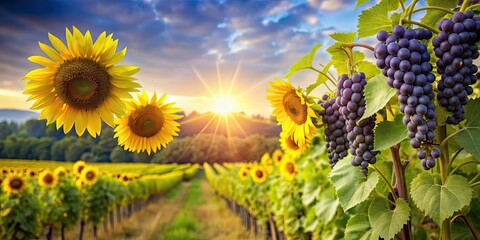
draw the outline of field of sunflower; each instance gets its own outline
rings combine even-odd
[[[118,164],[87,164],[81,160],[74,163],[64,163],[41,161],[1,160],[0,180],[2,188],[0,190],[0,239],[27,239],[38,238],[44,230],[46,239],[52,239],[53,230],[60,231],[61,238],[65,239],[65,231],[71,229],[75,224],[80,224],[79,240],[81,239],[86,223],[93,226],[94,236],[96,236],[97,226],[103,222],[104,230],[108,230],[107,219],[111,226],[131,216],[132,212],[140,210],[149,203],[155,202],[158,198],[183,180],[189,180],[194,177],[198,169],[198,165]]]

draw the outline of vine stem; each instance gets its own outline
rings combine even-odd
[[[398,197],[392,185],[391,184],[382,172],[374,165],[369,165],[372,166],[377,173],[379,173],[390,189],[390,191],[391,191],[395,201]]]
[[[326,77],[327,77],[327,78],[332,84],[336,85],[335,81],[330,78],[327,74],[313,67],[307,67],[312,70],[313,70],[322,75]]]
[[[455,12],[449,9],[441,7],[433,6],[427,6],[429,7],[424,7],[418,8],[412,11],[412,13],[414,13],[425,10],[437,10],[445,12],[450,14],[454,14]]]
[[[480,182],[477,182],[472,184],[471,185],[472,188],[480,185]]]
[[[449,222],[453,223],[456,219],[461,218],[463,218],[462,219],[468,227],[470,231],[474,237],[474,239],[480,239],[480,237],[476,231],[473,225],[468,219],[466,215],[462,214],[459,214],[452,218],[453,219]]]
[[[447,130],[446,125],[443,125],[438,127],[438,138],[441,143],[440,148],[441,153],[440,160],[440,172],[442,183],[442,185],[444,185],[446,181],[446,179],[448,175],[449,158],[448,147],[448,143]],[[451,239],[451,235],[450,222],[448,218],[441,223],[440,232],[440,239],[443,240],[449,240]]]
[[[449,167],[450,169],[454,161],[464,148],[463,147],[461,148],[456,152],[455,153],[449,163]]]
[[[479,164],[480,164],[480,162],[472,160],[473,161],[468,161],[461,164],[454,168],[449,174],[450,175],[452,174],[460,168],[466,165],[474,163]]]
[[[402,23],[408,23],[420,26],[426,29],[428,29],[434,33],[437,34],[440,32],[438,30],[431,27],[425,24],[419,22],[406,19],[404,19],[403,18]]]
[[[459,11],[462,12],[464,12],[465,11],[467,7],[470,2],[470,0],[464,0],[462,5]]]
[[[468,10],[472,8],[479,7],[480,5],[480,4],[474,4],[468,7],[467,8],[466,10]]]
[[[406,183],[405,173],[405,169],[401,162],[400,155],[400,144],[396,144],[395,146],[390,147],[392,157],[395,176],[395,186],[398,192],[398,197],[404,199],[408,204],[408,195]],[[412,240],[411,221],[409,220],[407,224],[403,225],[402,231],[402,235],[404,240]]]
[[[411,17],[413,13],[413,8],[414,10],[416,3],[417,5],[418,0],[413,0],[411,4],[409,5],[407,9],[408,15],[408,19],[411,20]]]
[[[469,183],[472,184],[480,177],[480,171],[475,177],[471,179]]]
[[[346,43],[341,46],[346,47],[352,49],[354,47],[361,47],[372,51],[372,52],[374,51],[374,47],[371,46],[366,44],[358,43]]]

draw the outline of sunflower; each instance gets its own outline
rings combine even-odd
[[[294,136],[294,142],[298,144],[305,143],[307,138],[312,138],[316,131],[316,128],[313,123],[312,118],[317,118],[316,114],[309,103],[299,89],[295,89],[291,84],[289,79],[288,82],[284,82],[277,78],[275,82],[271,82],[269,83],[272,88],[265,90],[270,94],[266,97],[270,102],[272,107],[274,107],[273,114],[275,115],[279,125],[282,125],[282,130]]]
[[[80,136],[87,130],[93,138],[100,134],[102,120],[109,126],[114,126],[114,115],[121,116],[125,114],[125,106],[122,99],[131,97],[130,92],[136,92],[141,86],[131,76],[139,71],[139,67],[133,66],[115,65],[123,59],[126,53],[126,47],[121,52],[116,52],[118,41],[113,39],[113,34],[107,35],[105,31],[99,35],[94,43],[88,30],[84,35],[75,27],[73,27],[73,35],[67,27],[66,32],[67,45],[54,35],[48,34],[49,39],[52,44],[53,48],[43,43],[39,43],[40,49],[49,57],[37,56],[31,56],[27,60],[45,67],[34,69],[25,75],[21,80],[28,80],[25,86],[24,94],[30,95],[27,101],[36,100],[30,109],[40,110],[39,119],[47,119],[47,125],[56,122],[57,129],[63,126],[64,133],[69,132],[75,124],[76,133]]]
[[[238,173],[239,176],[241,180],[246,180],[248,177],[249,171],[250,169],[248,168],[247,170],[247,165],[245,164],[243,164]]]
[[[284,157],[280,165],[280,172],[281,174],[286,180],[291,181],[293,180],[298,172],[298,167],[292,158],[288,157]]]
[[[254,182],[261,183],[265,181],[266,180],[267,174],[266,170],[261,166],[255,165],[253,166],[252,166],[250,170],[250,174]]]
[[[58,181],[58,176],[54,174],[54,173],[47,169],[47,170],[42,171],[39,175],[38,180],[38,182],[40,186],[48,187],[52,187],[57,185]]]
[[[6,175],[10,172],[8,168],[2,168],[1,170],[1,174]]]
[[[6,193],[12,193],[14,194],[19,193],[25,189],[26,187],[26,182],[24,178],[18,175],[10,175],[5,179],[3,180],[2,185],[3,188]]]
[[[84,183],[90,185],[94,184],[97,181],[99,173],[98,171],[99,170],[94,167],[90,166],[86,166],[83,170],[81,174],[81,178]]]
[[[279,139],[280,145],[283,151],[291,157],[295,159],[305,152],[308,147],[309,147],[311,143],[311,139],[309,138],[304,139],[306,140],[305,142],[295,143],[293,139],[293,135],[291,133],[290,135],[282,131],[280,134],[280,138]]]
[[[36,175],[37,174],[35,170],[31,169],[28,169],[26,173],[26,175],[32,178],[34,178]]]
[[[80,189],[84,186],[84,183],[81,178],[80,178],[76,180],[75,183],[76,187]]]
[[[144,150],[149,154],[160,149],[172,141],[174,136],[178,136],[179,124],[175,120],[179,119],[183,116],[174,114],[181,109],[172,107],[174,103],[163,104],[167,95],[163,94],[158,100],[155,92],[150,100],[145,91],[137,95],[137,99],[131,99],[127,104],[127,113],[122,119],[115,119],[118,126],[114,129],[115,133],[114,137],[118,137],[118,144],[126,150],[139,153]]]
[[[67,174],[67,170],[62,166],[57,166],[59,167],[55,168],[54,173],[56,175],[59,177],[65,176]]]
[[[272,161],[268,152],[267,152],[263,154],[260,161],[263,166],[267,172],[268,173],[272,173],[274,171],[274,167]]]
[[[282,151],[278,149],[276,149],[272,154],[272,159],[275,164],[275,165],[279,165],[281,161],[282,157]]]
[[[81,160],[76,161],[73,165],[73,168],[72,169],[75,175],[80,176],[82,171],[85,167],[85,162]]]

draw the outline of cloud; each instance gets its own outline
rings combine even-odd
[[[90,30],[94,38],[104,31],[114,33],[114,37],[119,39],[119,49],[128,46],[127,56],[121,64],[139,65],[142,70],[136,76],[147,90],[165,92],[180,96],[204,96],[208,94],[192,70],[192,65],[207,76],[207,82],[213,86],[217,85],[216,63],[219,63],[220,70],[227,80],[232,77],[239,62],[243,62],[236,84],[239,92],[248,90],[254,93],[252,98],[267,107],[264,89],[268,86],[266,79],[284,75],[291,64],[308,52],[313,45],[326,39],[325,32],[335,30],[323,11],[332,11],[349,6],[354,2],[350,0],[328,1],[316,1],[295,0],[290,1],[224,0],[186,1],[152,0],[49,0],[37,1],[18,0],[4,2],[0,7],[0,46],[2,50],[0,57],[0,88],[21,91],[23,83],[19,79],[32,68],[40,67],[26,61],[29,55],[44,55],[38,47],[37,41],[48,43],[47,32],[49,32],[65,40],[65,28],[75,25],[82,31]]]

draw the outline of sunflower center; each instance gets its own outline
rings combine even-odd
[[[29,175],[32,177],[35,176],[35,172],[31,171],[30,173],[29,171]]]
[[[10,188],[17,190],[22,188],[23,184],[22,180],[20,179],[14,178],[16,179],[11,180],[9,186],[10,184]]]
[[[258,178],[262,178],[263,176],[263,172],[259,170],[258,169],[255,173]]]
[[[302,100],[297,94],[295,90],[286,93],[283,98],[283,105],[286,112],[293,121],[299,125],[300,125],[305,123],[307,119],[307,105],[302,103],[301,99]]]
[[[54,180],[52,175],[50,174],[48,174],[44,176],[43,181],[48,184],[49,184],[53,183],[53,179]]]
[[[299,147],[294,141],[292,137],[287,137],[285,141],[287,146],[288,146],[289,149],[298,150],[299,148]]]
[[[79,108],[86,109],[97,108],[105,99],[108,95],[110,88],[110,81],[111,77],[108,73],[105,67],[91,59],[81,58],[76,58],[66,61],[60,65],[54,78],[55,92],[63,101],[69,105]]]
[[[288,173],[290,174],[294,173],[295,169],[293,163],[289,162],[287,162],[285,167]]]
[[[131,113],[128,123],[130,128],[132,132],[139,136],[144,137],[151,137],[157,134],[162,129],[164,124],[164,120],[163,115],[161,111],[158,107],[151,105],[147,105],[140,108]]]
[[[86,175],[86,177],[88,180],[92,180],[95,176],[95,173],[94,173],[90,171],[90,173],[89,171]]]
[[[84,168],[84,166],[80,166],[77,168],[79,175],[81,173]]]

